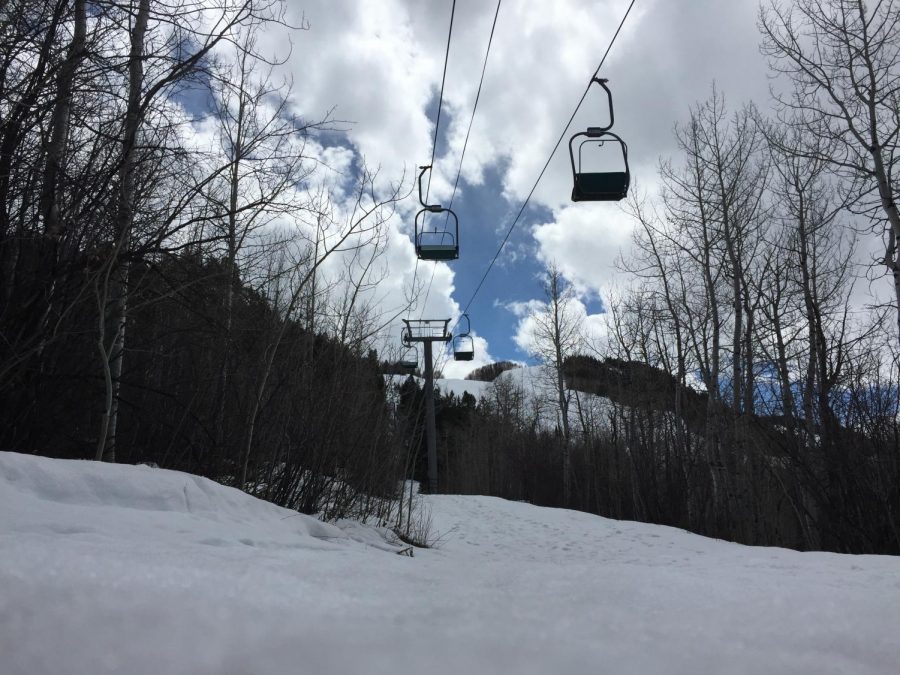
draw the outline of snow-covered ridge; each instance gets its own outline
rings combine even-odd
[[[443,393],[453,393],[460,397],[463,392],[467,392],[478,398],[489,395],[494,386],[494,382],[505,384],[520,390],[526,395],[535,396],[555,396],[553,385],[553,375],[549,374],[546,366],[524,366],[504,371],[492,382],[452,379],[437,379],[436,384]]]

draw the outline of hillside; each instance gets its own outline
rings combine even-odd
[[[900,658],[900,559],[886,556],[853,556],[748,547],[708,539],[671,528],[626,522],[484,497],[428,496],[441,544],[436,550],[417,550],[414,559],[391,554],[365,527],[334,527],[192,475],[146,467],[120,466],[0,453],[0,650],[5,675],[64,673],[194,674],[373,673],[764,673],[894,673]]]

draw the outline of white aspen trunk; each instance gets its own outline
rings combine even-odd
[[[553,315],[552,320],[554,357],[556,374],[556,386],[560,416],[562,436],[563,488],[563,499],[566,506],[570,505],[571,491],[571,463],[570,432],[568,415],[569,407],[566,393],[563,370],[564,360],[562,337],[563,328],[562,323],[560,300],[559,275],[555,270],[551,273],[550,286]]]
[[[119,175],[118,206],[116,221],[117,241],[109,264],[114,266],[111,274],[108,312],[109,324],[112,328],[112,343],[106,352],[111,383],[107,384],[106,400],[107,405],[104,417],[108,418],[105,436],[98,444],[97,459],[114,462],[118,417],[118,403],[124,359],[125,337],[128,303],[128,287],[129,265],[125,257],[129,251],[134,210],[135,176],[135,146],[141,121],[141,112],[140,108],[143,79],[143,63],[144,41],[150,10],[150,0],[139,0],[137,15],[132,29],[128,69],[129,73],[128,100],[122,139],[123,155]]]

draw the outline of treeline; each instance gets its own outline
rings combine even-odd
[[[654,211],[634,198],[629,205],[638,227],[633,257],[622,262],[636,282],[611,305],[611,336],[606,353],[624,361],[644,363],[674,375],[670,413],[654,409],[635,420],[626,415],[621,422],[638,448],[655,476],[676,456],[686,463],[683,489],[691,528],[752,543],[778,532],[796,547],[861,552],[900,550],[900,534],[895,517],[900,501],[897,338],[887,311],[859,303],[865,293],[854,210],[860,199],[821,157],[823,138],[806,136],[796,127],[766,120],[751,106],[729,115],[722,96],[715,92],[675,131],[682,158],[661,165],[662,207]],[[703,410],[688,410],[688,386],[705,392]]]
[[[277,61],[259,49],[265,29],[294,29],[279,0],[175,3],[9,0],[0,15],[0,449],[62,457],[147,462],[207,475],[297,509],[334,516],[381,508],[368,500],[394,493],[403,474],[377,358],[370,350],[373,337],[391,320],[373,308],[372,290],[387,272],[382,260],[398,188],[382,186],[358,157],[353,178],[326,166],[318,131],[335,128],[329,119],[305,120],[292,111],[290,83],[276,76]]]
[[[790,6],[768,2],[759,12],[763,49],[780,80],[775,84],[771,118],[751,104],[730,113],[720,91],[693,107],[687,120],[675,127],[679,156],[660,164],[661,199],[653,208],[634,194],[628,206],[636,224],[634,253],[621,264],[634,282],[610,304],[610,333],[603,356],[660,370],[673,378],[666,386],[635,366],[586,366],[588,380],[623,372],[669,401],[626,405],[614,424],[641,470],[638,512],[675,515],[691,529],[750,543],[784,543],[801,548],[859,552],[900,552],[900,358],[897,302],[877,301],[870,292],[887,270],[900,297],[898,254],[898,119],[900,6],[892,2],[875,5],[798,0]],[[852,56],[867,53],[864,64]]]
[[[151,270],[133,266],[143,282],[134,289],[127,366],[121,379],[117,462],[146,462],[210,477],[230,485],[241,486],[266,499],[309,513],[323,512],[327,517],[366,513],[365,498],[393,495],[403,470],[394,446],[394,428],[375,352],[361,353],[324,332],[312,333],[299,321],[283,318],[266,298],[239,284],[232,289],[232,336],[226,345],[218,312],[227,296],[220,263],[184,254]],[[89,340],[66,340],[65,351],[48,354],[58,365],[43,379],[38,404],[51,424],[35,424],[28,441],[44,455],[78,458],[93,457],[103,386],[96,374],[94,347]],[[228,387],[222,388],[221,365],[227,359]],[[265,387],[260,387],[262,372],[269,371]]]
[[[782,412],[736,413],[727,402],[694,386],[681,384],[672,373],[644,362],[571,356],[565,366],[571,417],[571,435],[567,441],[559,421],[550,367],[535,382],[499,377],[481,397],[436,393],[440,492],[492,495],[546,506],[572,508],[608,517],[675,526],[705,535],[747,544],[845,552],[898,554],[900,546],[894,515],[900,503],[897,487],[900,452],[898,441],[898,391],[895,385],[879,390],[849,387],[842,398],[840,423],[812,440]],[[425,485],[427,473],[421,427],[424,391],[411,378],[402,385],[398,412],[414,450],[413,476]],[[569,487],[564,476],[566,453],[569,457]]]
[[[519,365],[509,361],[501,361],[488,364],[475,369],[468,374],[465,378],[467,380],[490,382],[494,381],[499,375],[518,366]]]

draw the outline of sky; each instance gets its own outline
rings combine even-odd
[[[510,238],[477,294],[472,296],[596,68],[627,7],[629,0],[556,0],[552,3],[502,0],[482,91],[463,162],[459,159],[472,111],[496,4],[493,0],[456,0],[429,202],[449,203],[457,170],[462,174],[453,205],[460,222],[460,259],[447,263],[416,262],[411,238],[413,217],[419,206],[415,192],[399,206],[387,258],[391,283],[381,300],[385,311],[402,303],[402,287],[424,280],[426,291],[408,317],[454,319],[467,307],[476,341],[476,360],[467,363],[441,362],[446,377],[459,377],[478,365],[502,359],[529,361],[527,310],[543,297],[541,273],[547,263],[555,261],[578,292],[577,309],[598,327],[611,289],[622,280],[614,261],[629,246],[632,224],[616,203],[570,203],[571,175],[565,142],[556,154]],[[345,172],[364,158],[367,165],[379,167],[384,182],[406,177],[408,189],[419,165],[430,162],[452,0],[288,0],[288,18],[307,30],[273,30],[267,43],[275,53],[286,54],[297,108],[306,118],[317,119],[330,112],[347,130],[320,140],[354,154],[357,162],[343,163]],[[615,130],[627,141],[634,187],[654,193],[659,159],[675,155],[673,126],[688,117],[690,106],[708,97],[715,82],[733,110],[750,100],[766,105],[769,83],[756,25],[758,0],[637,0],[600,74],[613,90],[616,115]],[[570,128],[569,134],[606,120],[602,90],[593,89]]]

